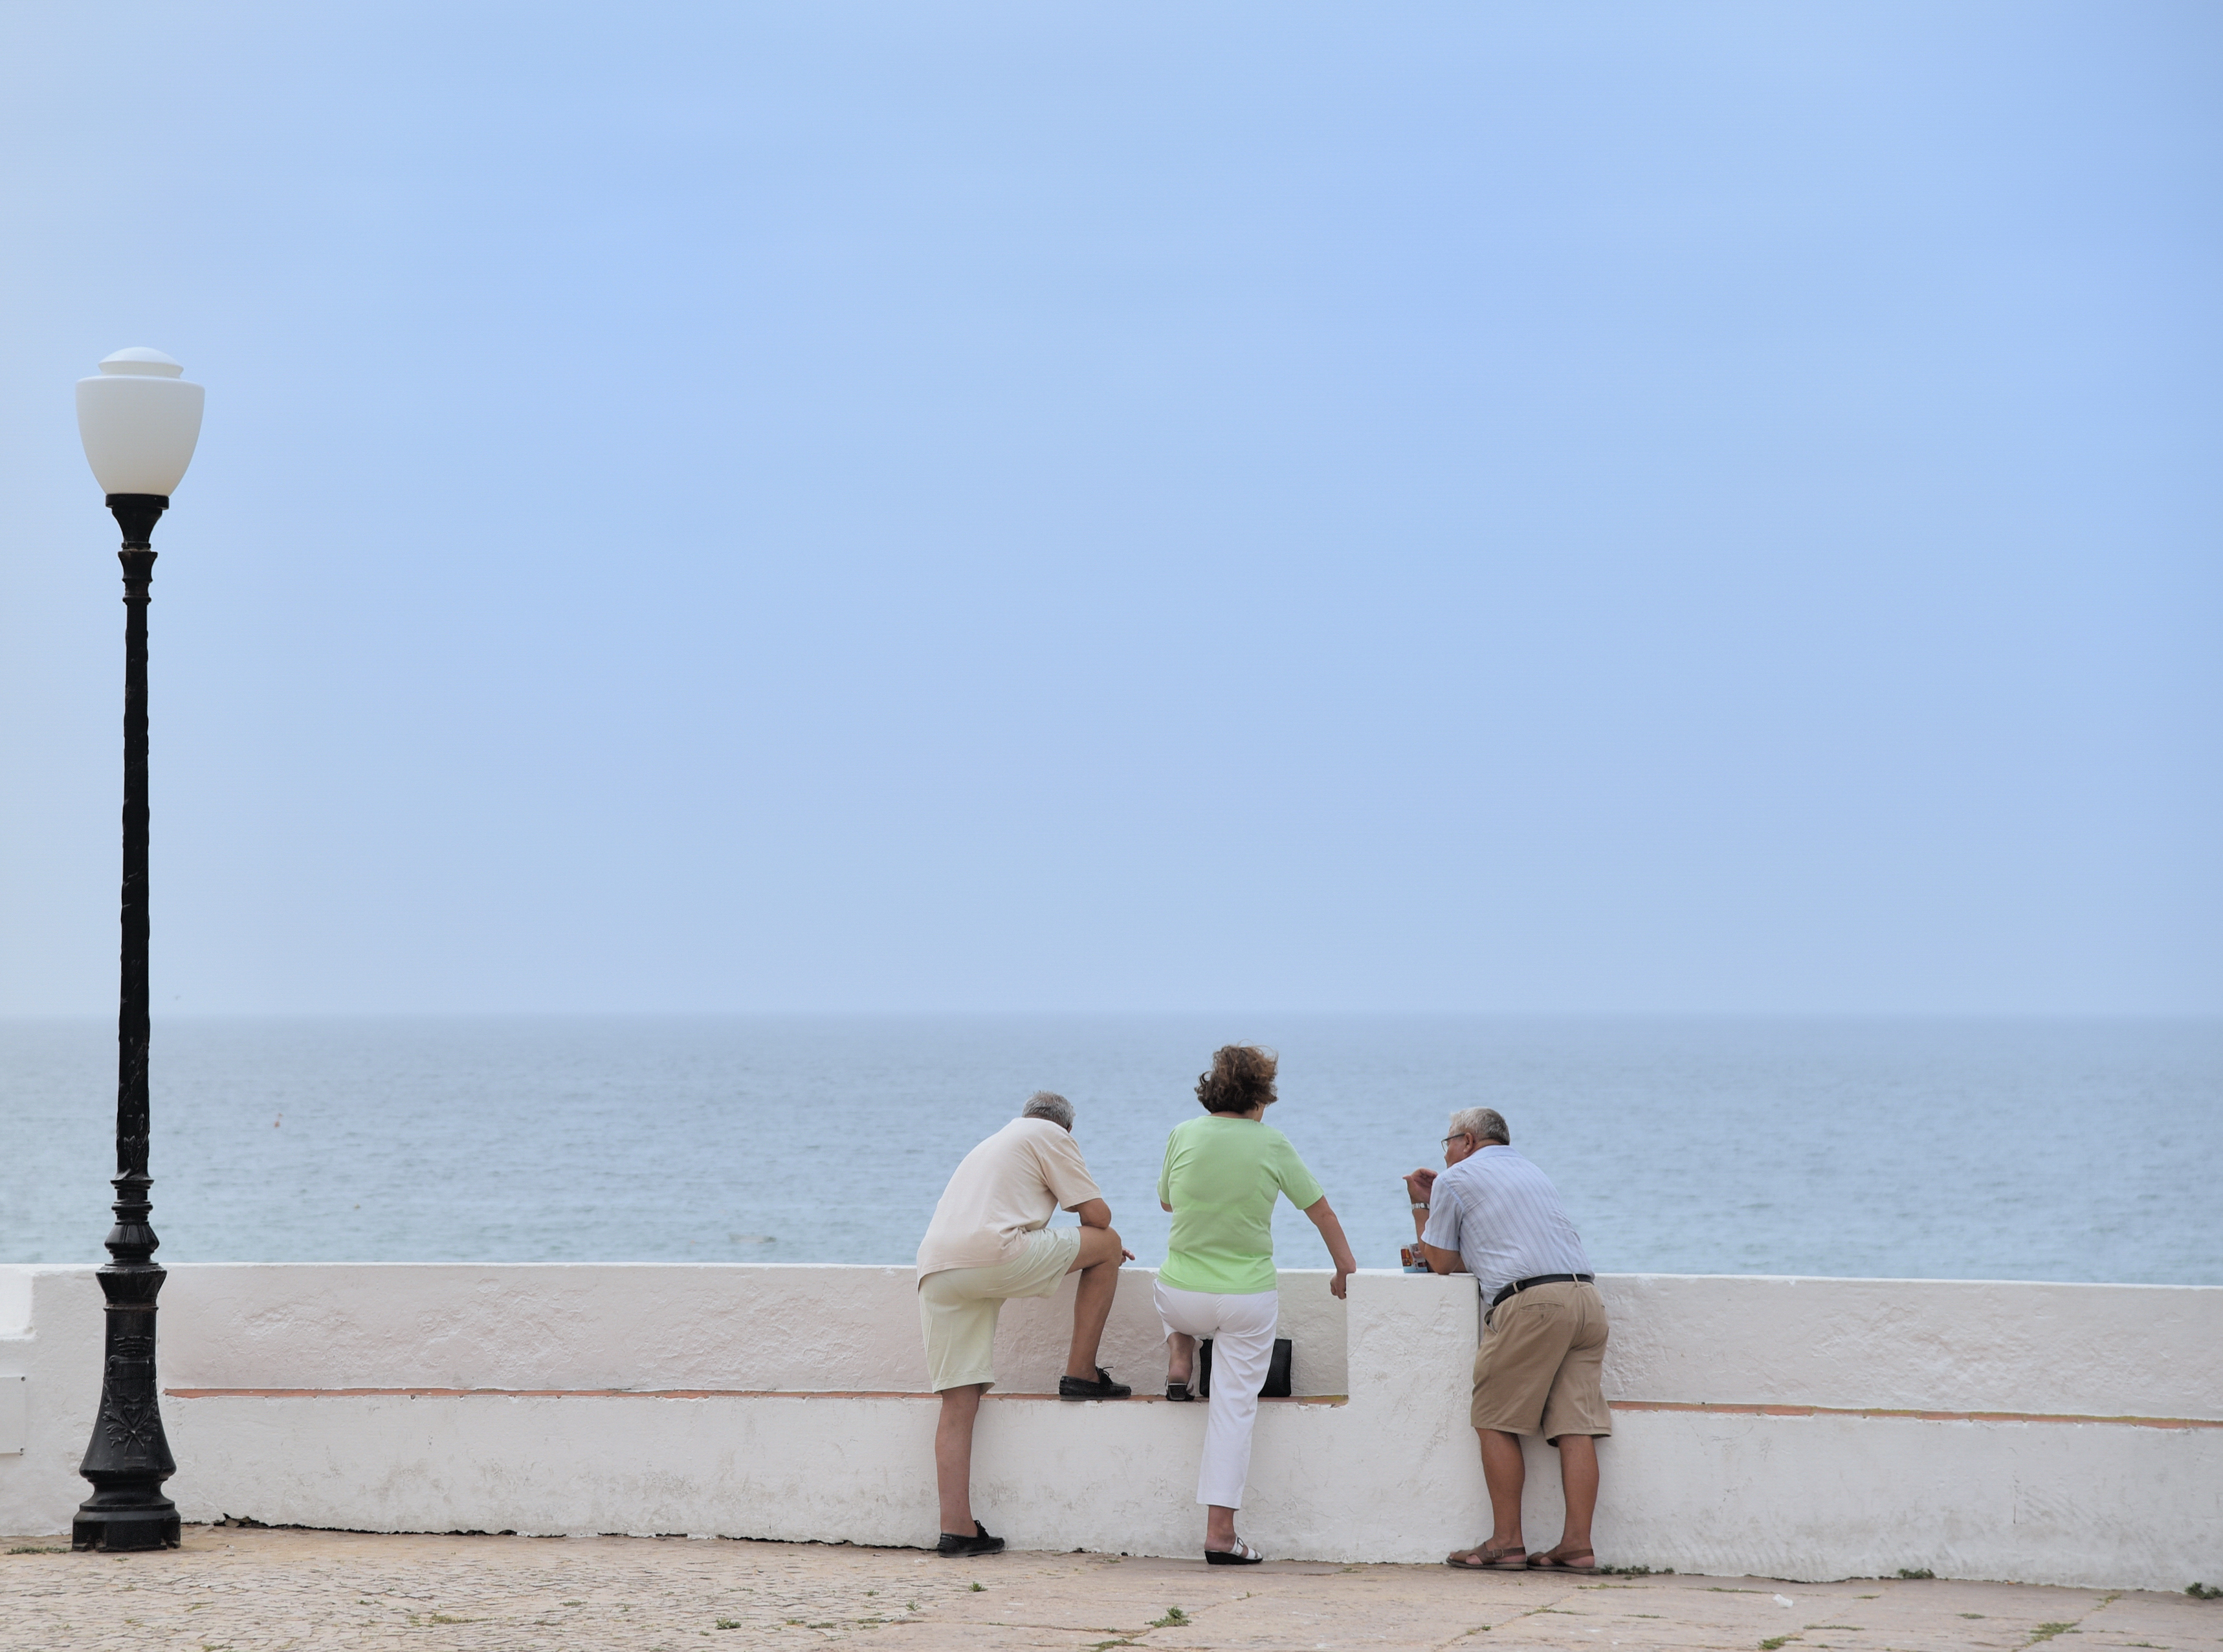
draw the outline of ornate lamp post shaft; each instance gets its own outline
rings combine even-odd
[[[96,1488],[72,1521],[72,1546],[77,1548],[147,1549],[179,1545],[179,1517],[161,1486],[176,1468],[161,1421],[155,1363],[157,1299],[167,1272],[150,1259],[160,1243],[149,1222],[149,986],[147,607],[155,555],[148,539],[168,499],[156,495],[110,494],[108,502],[125,535],[121,552],[127,610],[120,989],[115,1224],[104,1242],[112,1259],[97,1275],[105,1299],[106,1330],[103,1387],[93,1435],[79,1471]]]
[[[183,380],[181,364],[156,349],[137,347],[115,352],[76,386],[77,420],[89,464],[123,532],[122,563],[127,609],[120,991],[115,1222],[104,1242],[111,1259],[97,1274],[105,1302],[105,1351],[98,1410],[80,1472],[94,1488],[72,1523],[73,1548],[142,1550],[179,1546],[179,1517],[162,1484],[176,1471],[161,1418],[155,1363],[157,1300],[167,1273],[151,1257],[160,1243],[149,1222],[148,747],[147,611],[154,562],[151,534],[192,460],[203,418],[204,389]]]

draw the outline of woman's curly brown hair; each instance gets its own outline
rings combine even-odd
[[[1214,1052],[1210,1071],[1200,1077],[1195,1093],[1206,1111],[1215,1114],[1240,1114],[1261,1103],[1273,1103],[1276,1099],[1275,1084],[1278,1060],[1276,1052],[1261,1046],[1231,1044]]]

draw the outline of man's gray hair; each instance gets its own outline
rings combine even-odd
[[[1476,1107],[1456,1111],[1450,1117],[1450,1127],[1452,1134],[1470,1134],[1481,1141],[1509,1146],[1509,1133],[1502,1115],[1493,1108]]]
[[[1021,1116],[1047,1120],[1070,1132],[1074,1116],[1074,1106],[1062,1096],[1044,1090],[1033,1094],[1023,1107]]]

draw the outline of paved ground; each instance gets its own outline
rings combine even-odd
[[[622,1649],[771,1647],[804,1652],[820,1642],[854,1643],[856,1652],[1358,1652],[1358,1649],[1618,1648],[2012,1652],[2056,1636],[2078,1636],[2077,1652],[2125,1647],[2193,1652],[2223,1648],[2223,1605],[2176,1595],[1944,1581],[1856,1580],[1821,1586],[1693,1577],[1564,1579],[1519,1574],[1464,1575],[1437,1567],[1282,1562],[1237,1571],[1184,1561],[1034,1553],[951,1562],[907,1551],[715,1541],[386,1536],[189,1526],[181,1551],[123,1557],[54,1552],[54,1539],[14,1539],[0,1556],[0,1649],[175,1649],[177,1652],[279,1652],[279,1649]]]

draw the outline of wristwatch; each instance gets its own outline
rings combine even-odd
[[[1415,1212],[1423,1213],[1427,1212],[1430,1208],[1428,1204],[1423,1203],[1414,1202],[1411,1203],[1411,1209]]]

